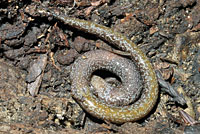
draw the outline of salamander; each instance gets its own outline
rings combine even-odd
[[[52,16],[57,19],[61,21],[65,24],[72,27],[84,32],[94,35],[118,48],[118,49],[128,53],[130,53],[130,57],[132,61],[137,67],[141,76],[143,83],[143,88],[141,94],[138,99],[133,103],[129,103],[131,104],[123,106],[109,105],[103,101],[99,101],[94,95],[91,91],[92,90],[88,80],[87,85],[83,79],[89,80],[91,74],[85,73],[78,73],[79,70],[75,67],[72,68],[71,78],[72,84],[72,94],[75,100],[79,103],[82,108],[90,114],[100,119],[108,121],[113,123],[120,124],[125,122],[136,121],[144,117],[151,111],[155,104],[157,100],[158,96],[158,85],[156,75],[150,62],[146,55],[138,48],[136,44],[135,44],[125,36],[118,32],[116,32],[112,29],[105,26],[88,21],[75,18],[68,17],[63,15],[59,15],[50,10],[48,11],[42,10],[38,10],[39,13],[45,16]]]

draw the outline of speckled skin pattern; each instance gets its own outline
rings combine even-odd
[[[131,54],[131,58],[139,70],[143,83],[143,87],[141,95],[137,101],[132,104],[124,106],[118,106],[108,105],[103,102],[99,101],[94,97],[89,85],[89,81],[87,84],[83,83],[78,83],[77,80],[80,82],[84,81],[83,79],[90,79],[84,74],[78,73],[81,70],[77,70],[77,74],[76,76],[72,75],[75,80],[72,79],[72,86],[73,84],[72,91],[73,97],[75,98],[82,108],[95,117],[111,122],[119,124],[126,122],[132,121],[136,121],[142,118],[148,114],[154,106],[156,102],[158,95],[158,86],[156,76],[154,71],[150,62],[144,53],[133,43],[126,37],[110,28],[92,22],[64,16],[55,14],[51,11],[37,10],[40,14],[48,16],[52,16],[70,26],[78,29],[78,30],[93,34],[105,41],[106,41],[115,46],[121,50],[127,52]],[[86,66],[89,68],[91,66]],[[74,70],[73,71],[75,74]]]
[[[94,51],[90,51],[85,53],[77,59],[73,65],[71,75],[70,75],[72,82],[71,89],[72,87],[72,94],[76,95],[76,97],[74,98],[82,99],[82,94],[78,93],[77,87],[81,86],[81,91],[87,91],[84,89],[90,88],[90,92],[92,92],[95,96],[96,94],[96,99],[97,99],[105,104],[112,106],[125,106],[130,104],[134,102],[139,96],[141,92],[142,88],[142,80],[138,70],[131,61],[127,59],[107,51],[100,50],[96,50]],[[110,86],[106,86],[106,90],[102,90],[99,86],[97,92],[95,89],[92,85],[88,84],[91,81],[92,73],[97,70],[107,70],[120,77],[121,81],[121,83],[119,87],[113,88]],[[79,77],[76,76],[81,76]]]

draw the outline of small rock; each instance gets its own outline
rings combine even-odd
[[[63,65],[68,65],[74,61],[77,56],[78,58],[78,53],[75,49],[71,49],[66,51],[62,51],[58,54],[57,58],[58,62]]]

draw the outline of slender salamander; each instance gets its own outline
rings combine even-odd
[[[132,61],[126,58],[110,52],[103,50],[97,50],[93,51],[90,51],[85,53],[76,60],[73,65],[70,77],[71,77],[72,83],[71,88],[72,86],[72,92],[76,97],[74,98],[81,98],[82,96],[77,97],[77,94],[78,95],[82,95],[76,92],[79,90],[76,90],[79,85],[81,86],[83,92],[86,88],[87,90],[86,84],[88,87],[88,81],[91,81],[90,90],[93,94],[96,99],[102,102],[105,104],[112,106],[116,106],[120,107],[129,105],[134,102],[138,99],[141,93],[142,89],[142,81],[138,68],[134,65]],[[120,81],[118,86],[110,85],[106,82],[101,81],[96,81],[96,83],[92,83],[92,76],[96,75],[95,74],[95,71],[99,71],[100,73],[109,74],[105,72],[102,71],[107,71],[119,77]],[[115,76],[110,76],[110,78],[115,78]],[[100,83],[100,86],[94,86],[94,84],[99,85]]]
[[[70,26],[76,28],[81,31],[83,31],[94,35],[100,38],[105,41],[106,41],[115,46],[119,49],[126,52],[130,53],[131,58],[134,63],[138,68],[143,82],[143,87],[142,92],[139,98],[133,103],[129,105],[123,106],[125,107],[119,106],[108,105],[103,102],[96,99],[91,91],[91,87],[89,84],[81,83],[83,79],[88,79],[83,77],[88,77],[83,72],[81,75],[77,69],[72,75],[71,78],[76,78],[77,82],[72,79],[72,92],[73,96],[83,109],[95,117],[111,122],[118,124],[131,121],[136,121],[142,118],[148,114],[152,109],[157,101],[158,93],[158,86],[156,76],[152,66],[150,62],[144,53],[133,43],[126,37],[119,33],[114,31],[114,30],[102,25],[97,24],[92,22],[68,17],[62,15],[58,15],[51,11],[37,10],[41,15],[48,16],[52,16]],[[73,68],[72,71],[73,73]]]

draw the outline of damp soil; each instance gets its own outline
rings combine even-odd
[[[200,0],[169,0],[151,1],[145,0],[143,1],[137,0],[36,0],[2,0],[0,3],[0,132],[5,133],[62,133],[110,134],[115,133],[123,134],[140,133],[147,134],[158,133],[162,134],[171,133],[177,134],[186,133],[194,133],[200,131],[197,121],[200,121]],[[51,17],[45,17],[37,14],[36,8],[43,7],[52,8],[65,15],[91,21],[112,28],[128,37],[133,42],[147,55],[155,69],[160,71],[164,80],[170,84],[175,90],[185,98],[187,106],[182,106],[168,94],[160,90],[158,102],[150,114],[140,121],[133,123],[128,122],[120,125],[112,124],[95,118],[86,113],[71,96],[70,81],[69,77],[70,73],[70,69],[76,59],[84,53],[92,50],[108,48],[109,45],[96,37],[67,26],[63,23]],[[192,121],[183,121],[187,115],[179,114],[185,112],[194,120]]]

